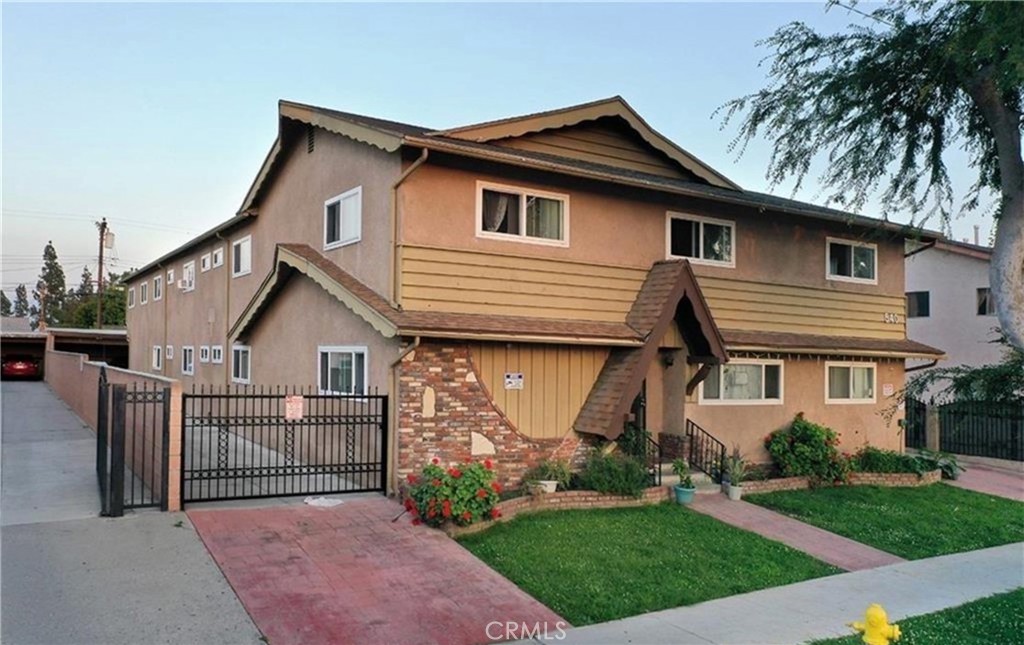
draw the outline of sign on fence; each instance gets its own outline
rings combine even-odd
[[[285,420],[302,420],[304,415],[304,397],[301,395],[285,395]]]

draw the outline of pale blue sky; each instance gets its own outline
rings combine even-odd
[[[661,132],[747,189],[766,191],[767,144],[754,145],[738,163],[726,147],[736,130],[720,131],[711,113],[726,100],[762,88],[765,74],[757,65],[766,52],[754,44],[788,21],[799,20],[834,31],[864,19],[837,8],[826,14],[823,3],[624,5],[438,5],[270,4],[2,5],[3,288],[10,295],[16,282],[35,283],[43,244],[53,238],[72,285],[97,248],[92,216],[106,215],[117,238],[115,271],[142,264],[234,214],[276,133],[277,99],[284,98],[440,128],[546,109],[621,94]],[[979,217],[954,222],[954,235],[967,238],[976,222],[987,239],[991,220]],[[962,166],[952,168],[963,188],[970,184],[971,173]],[[818,202],[814,182],[796,197]]]

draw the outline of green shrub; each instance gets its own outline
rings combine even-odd
[[[960,466],[955,456],[944,452],[936,452],[928,450],[920,450],[917,458],[924,466],[925,471],[940,469],[942,472],[942,479],[957,480],[960,473],[967,469]]]
[[[409,474],[406,492],[405,508],[412,514],[414,524],[424,523],[436,527],[451,521],[459,525],[468,525],[483,519],[495,519],[501,515],[496,507],[502,488],[496,481],[492,462],[488,459],[481,463],[469,461],[445,469],[435,457],[430,464],[422,469],[420,476]]]
[[[922,460],[912,455],[899,453],[894,451],[881,449],[870,446],[865,446],[849,459],[851,470],[869,473],[915,473],[919,475],[929,470],[926,463]]]
[[[595,453],[590,458],[579,476],[579,483],[581,488],[607,493],[633,496],[639,498],[649,482],[649,477],[647,469],[643,463],[634,457],[620,453],[605,454]]]
[[[765,437],[764,445],[784,477],[799,476],[809,477],[813,485],[825,483],[840,483],[846,481],[849,467],[847,461],[837,450],[838,439],[836,433],[829,428],[807,421],[800,412],[788,427],[773,432]]]
[[[641,460],[645,460],[648,444],[651,436],[649,432],[634,423],[628,423],[623,432],[616,441],[618,448],[624,453]]]
[[[571,471],[569,465],[566,461],[558,460],[545,460],[540,463],[526,472],[523,477],[524,484],[528,484],[544,480],[549,481],[556,481],[561,489],[565,490],[569,488],[571,476]]]

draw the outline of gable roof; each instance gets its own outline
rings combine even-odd
[[[722,337],[716,326],[688,262],[683,260],[657,262],[649,272],[627,316],[627,324],[646,336],[642,348],[613,348],[573,425],[575,431],[602,436],[613,441],[623,432],[625,419],[654,359],[657,355],[660,341],[673,320],[678,324],[692,361],[708,364],[724,363],[728,360]]]
[[[308,277],[386,337],[405,336],[453,337],[480,340],[509,340],[609,345],[641,345],[644,335],[625,323],[567,320],[426,311],[405,311],[397,309],[382,296],[306,244],[277,244],[275,266],[229,331],[229,339],[234,340],[248,334],[291,277],[297,273]]]
[[[470,125],[429,133],[429,135],[483,143],[547,130],[571,127],[587,121],[595,121],[603,118],[614,117],[622,120],[646,143],[666,156],[686,171],[695,175],[711,185],[740,191],[739,186],[720,173],[653,129],[620,95],[608,98],[553,110]]]

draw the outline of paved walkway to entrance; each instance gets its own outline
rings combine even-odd
[[[868,569],[903,562],[902,558],[747,502],[729,500],[725,495],[696,495],[691,508],[731,525],[751,531],[773,540],[778,541],[805,552],[825,562],[849,571]]]
[[[391,522],[403,510],[397,503],[377,495],[349,497],[333,509],[302,505],[187,511],[207,547],[259,628],[274,645],[329,643],[442,643],[455,645],[488,642],[487,625],[493,621],[553,625],[562,619],[440,532],[412,524],[408,515]],[[505,633],[493,627],[492,634]]]
[[[1024,502],[1024,473],[998,469],[993,469],[975,465],[969,465],[965,471],[961,473],[957,480],[945,482],[951,485],[970,490]]]
[[[912,616],[933,612],[1020,587],[1024,544],[1018,543],[978,551],[900,563],[871,570],[836,575],[683,607],[570,630],[565,639],[557,641],[560,645],[593,645],[631,643],[687,645],[804,643],[810,640],[852,634],[846,623],[861,619],[870,603],[881,603],[893,622]],[[528,643],[552,643],[538,639]]]

